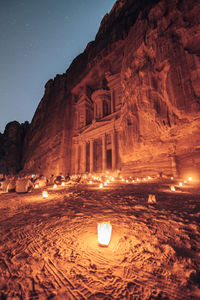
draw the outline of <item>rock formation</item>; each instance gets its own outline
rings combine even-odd
[[[89,94],[98,89],[104,89],[106,73],[115,74],[120,72],[122,92],[122,104],[120,121],[119,150],[122,172],[126,173],[159,174],[157,173],[185,175],[200,171],[200,83],[200,2],[195,0],[145,0],[141,1],[125,0],[118,0],[109,14],[105,16],[94,41],[88,44],[84,52],[75,59],[65,74],[57,76],[46,84],[45,93],[37,109],[24,145],[23,160],[24,170],[28,172],[38,172],[46,175],[71,173],[72,141],[73,132],[74,106],[78,97],[84,93]]]
[[[21,164],[22,155],[22,151],[24,139],[25,136],[29,127],[29,123],[27,122],[20,124],[16,121],[14,121],[7,124],[5,130],[3,134],[0,133],[0,174],[14,174],[20,171],[22,167]]]

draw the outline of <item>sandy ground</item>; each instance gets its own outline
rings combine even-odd
[[[200,299],[200,187],[187,186],[180,189],[176,192],[169,192],[169,183],[127,184],[114,184],[100,190],[97,185],[80,185],[68,187],[60,187],[57,191],[48,186],[49,198],[44,200],[41,195],[41,190],[35,190],[27,194],[5,193],[0,193],[0,299]],[[107,248],[99,246],[97,240],[97,222],[108,221],[112,224],[112,235],[110,244]],[[147,204],[148,193],[156,193],[157,204]]]

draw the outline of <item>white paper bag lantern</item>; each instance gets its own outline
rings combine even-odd
[[[153,194],[149,194],[148,199],[148,203],[152,204],[156,203],[156,196]]]
[[[48,198],[48,192],[47,191],[43,191],[42,194],[43,198]]]
[[[98,223],[98,241],[100,245],[104,246],[108,246],[109,243],[111,238],[112,227],[110,223],[108,222],[104,222],[102,223]]]

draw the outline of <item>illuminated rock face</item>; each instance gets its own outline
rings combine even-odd
[[[108,76],[120,78],[118,85],[120,91],[119,95],[120,113],[117,119],[117,168],[121,168],[122,172],[127,173],[157,174],[162,173],[172,175],[190,173],[195,169],[200,169],[200,137],[199,133],[200,83],[200,26],[199,21],[200,5],[198,1],[193,0],[177,1],[173,0],[167,1],[122,1],[117,1],[110,14],[105,16],[96,37],[95,41],[90,43],[82,54],[75,59],[65,74],[58,76],[47,83],[45,93],[34,116],[24,150],[24,169],[28,171],[34,171],[47,174],[72,173],[77,172],[74,160],[79,161],[80,170],[89,170],[93,167],[87,157],[81,165],[81,153],[74,158],[75,152],[73,145],[74,141],[78,143],[76,136],[77,125],[75,121],[77,105],[84,103],[85,107],[91,106],[86,117],[80,119],[81,124],[89,125],[97,115],[99,123],[101,112],[95,111],[94,103],[98,106],[98,97],[102,90],[107,90],[106,101],[114,97],[112,92],[116,83],[109,82]],[[97,135],[97,127],[93,124],[96,131],[90,134],[91,140],[99,136],[100,128]],[[101,165],[97,164],[97,170],[103,169],[103,157],[101,152]],[[85,153],[93,148],[85,141]],[[113,113],[111,104],[109,114]],[[101,137],[101,149],[104,142]]]
[[[124,100],[122,115],[122,127],[120,148],[123,161],[130,170],[132,160],[132,169],[138,170],[152,168],[157,172],[171,173],[170,168],[174,166],[174,170],[182,174],[192,171],[193,167],[200,168],[200,137],[199,133],[200,101],[200,90],[199,86],[200,78],[200,24],[199,19],[200,5],[192,1],[161,1],[151,9],[145,19],[141,16],[131,29],[127,38],[121,72]],[[187,171],[188,167],[192,169]]]

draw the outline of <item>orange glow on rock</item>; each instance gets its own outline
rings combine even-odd
[[[108,246],[111,238],[112,227],[110,223],[111,222],[104,222],[102,223],[98,223],[98,243],[103,246]]]

